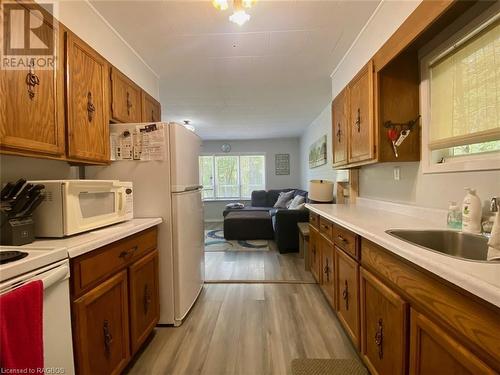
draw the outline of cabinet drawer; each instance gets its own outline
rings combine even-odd
[[[346,254],[339,248],[335,247],[335,268],[336,280],[335,278],[337,300],[336,304],[339,319],[344,326],[355,346],[359,349],[359,266],[356,261]]]
[[[332,232],[333,224],[329,221],[326,219],[322,217],[320,217],[319,220],[319,225],[320,231],[323,235],[329,239],[332,239]]]
[[[361,354],[372,374],[404,374],[406,369],[407,315],[408,304],[398,295],[362,267],[360,279],[361,331]]]
[[[132,354],[136,353],[158,322],[160,310],[159,299],[158,270],[158,249],[154,251],[132,264],[129,269],[130,310],[131,344]]]
[[[72,289],[74,297],[82,294],[82,293],[117,271],[125,267],[151,250],[157,248],[157,228],[154,227],[128,237],[76,258],[72,262]]]
[[[358,235],[338,225],[334,224],[333,231],[333,240],[336,246],[337,246],[343,250],[356,259],[359,259],[359,239]]]
[[[311,225],[315,226],[314,227],[319,229],[319,215],[311,211],[310,212],[310,218],[309,220]]]

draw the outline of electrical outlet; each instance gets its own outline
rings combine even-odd
[[[394,167],[393,174],[394,172],[394,179],[395,181],[399,181],[400,179],[400,167]]]

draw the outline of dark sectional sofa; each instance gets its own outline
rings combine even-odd
[[[251,205],[241,209],[225,209],[223,213],[224,219],[224,235],[226,239],[231,240],[272,239],[273,235],[280,253],[297,252],[299,247],[299,237],[297,223],[309,221],[309,211],[306,209],[300,210],[278,209],[273,207],[277,200],[280,193],[295,190],[294,196],[299,195],[304,196],[307,202],[308,192],[303,190],[302,189],[278,189],[266,191],[263,190],[253,191],[251,198]]]

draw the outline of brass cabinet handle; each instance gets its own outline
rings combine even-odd
[[[360,114],[360,108],[358,108],[357,111],[357,116],[355,124],[357,127],[357,131],[360,132],[361,117]]]
[[[348,243],[348,240],[343,237],[344,236],[338,235],[337,238],[342,242],[346,244]]]
[[[345,309],[348,310],[349,308],[349,297],[348,282],[349,281],[345,280],[345,286],[343,291],[342,294],[343,299],[345,303]]]
[[[144,287],[144,314],[147,315],[149,308],[150,305],[152,301],[151,292],[147,283]]]
[[[34,69],[34,61],[33,59],[29,65],[29,72],[27,73],[25,81],[28,87],[28,94],[30,99],[33,100],[35,96],[35,92],[34,90],[35,86],[40,85],[40,81],[39,77],[35,74]]]
[[[94,115],[95,109],[96,111],[94,104],[93,105],[93,100],[92,93],[89,91],[87,95],[87,103],[88,121],[91,122],[92,122]]]
[[[378,354],[380,359],[384,358],[383,357],[383,321],[381,317],[378,321],[378,323],[377,330],[375,334],[375,343],[378,347]]]
[[[126,103],[127,109],[127,113],[130,117],[130,110],[132,107],[132,103],[130,99],[130,94],[127,90],[126,95]]]
[[[135,246],[130,249],[126,250],[123,250],[119,255],[119,257],[125,259],[123,260],[127,260],[129,256],[133,255],[133,254],[136,250],[137,252],[138,246]]]
[[[111,353],[111,344],[113,343],[113,339],[110,330],[110,325],[108,320],[104,320],[103,325],[103,332],[104,344],[105,354],[108,358],[109,357]]]
[[[338,131],[337,129],[336,135],[338,139],[339,144],[341,141],[341,136],[340,121],[337,126],[338,126]]]
[[[324,272],[326,276],[327,280],[328,283],[330,281],[329,278],[330,269],[328,263],[328,258],[326,258],[326,264],[324,268]]]

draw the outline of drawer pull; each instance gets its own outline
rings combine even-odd
[[[326,264],[324,268],[324,272],[326,276],[327,280],[327,282],[331,281],[329,279],[330,268],[328,264],[328,258],[326,258]]]
[[[40,85],[40,81],[39,78],[34,71],[34,60],[33,58],[31,62],[29,65],[29,72],[27,73],[26,80],[25,80],[28,87],[28,95],[31,100],[33,100],[35,96],[35,92],[34,90],[35,86]]]
[[[348,282],[349,281],[345,280],[345,286],[343,291],[342,294],[343,299],[345,303],[345,309],[348,310],[349,308],[349,297]]]
[[[341,135],[340,122],[339,122],[337,126],[338,128],[336,135],[337,135],[338,141],[340,144],[341,140]]]
[[[147,315],[149,308],[150,305],[152,301],[151,293],[149,287],[147,283],[144,288],[144,314]]]
[[[360,108],[358,108],[357,111],[357,115],[355,123],[355,125],[357,128],[358,134],[360,131],[361,119]]]
[[[342,242],[346,244],[348,244],[349,241],[342,236],[340,235],[338,235],[337,238]]]
[[[110,325],[108,320],[104,320],[103,325],[104,346],[105,350],[105,354],[108,358],[109,357],[111,352],[111,344],[113,343],[113,339],[110,330]]]
[[[131,101],[130,98],[130,94],[127,90],[126,95],[126,103],[127,111],[127,115],[130,116],[130,110],[132,107],[133,106]]]
[[[88,121],[91,123],[94,117],[94,113],[96,110],[95,105],[94,107],[92,93],[89,91],[87,95],[87,105]]]
[[[383,359],[383,321],[381,317],[378,322],[378,325],[377,330],[375,334],[375,343],[378,347],[378,351],[379,359]]]
[[[134,252],[138,249],[138,246],[135,246],[130,249],[122,251],[119,256],[121,258],[125,260],[126,260],[131,256],[135,253]]]

